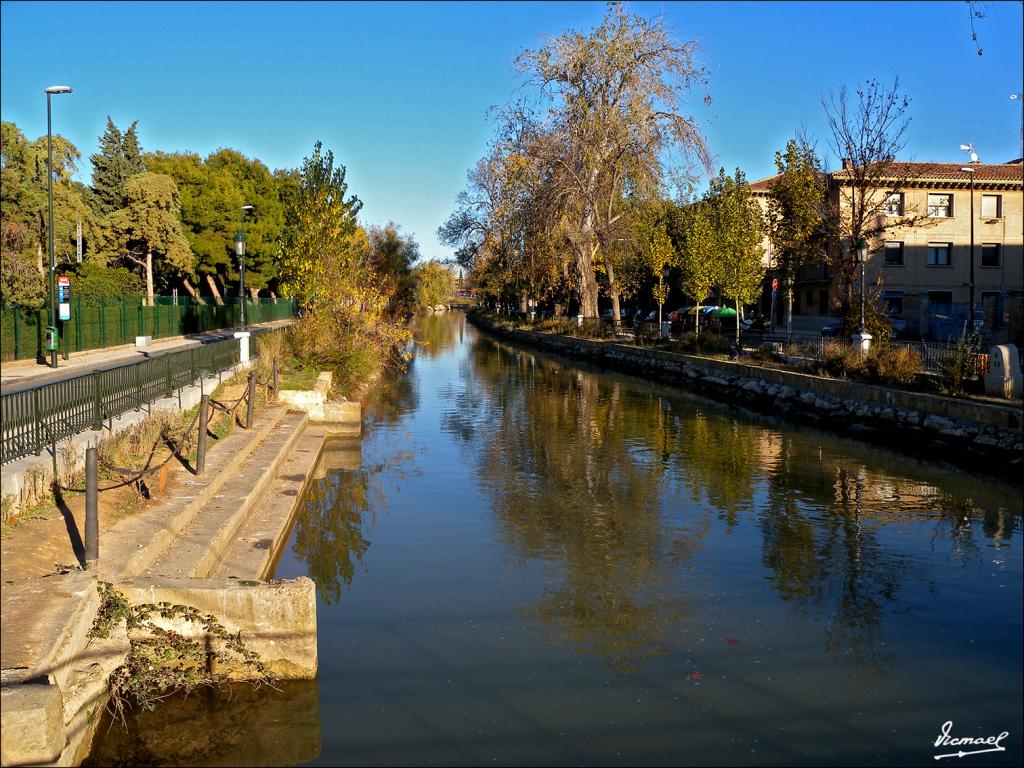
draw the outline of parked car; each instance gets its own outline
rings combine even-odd
[[[821,328],[821,336],[832,338],[839,337],[842,333],[842,329],[843,325],[841,321],[832,321]]]

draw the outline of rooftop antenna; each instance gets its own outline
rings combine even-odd
[[[961,144],[959,149],[969,152],[970,161],[973,163],[977,163],[979,161],[979,157],[975,151],[973,144]]]

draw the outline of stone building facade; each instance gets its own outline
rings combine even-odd
[[[865,293],[882,305],[890,317],[905,320],[910,334],[927,338],[945,337],[967,318],[971,278],[971,226],[973,218],[975,317],[982,320],[990,340],[1022,342],[1024,331],[1024,164],[1018,160],[1006,164],[893,162],[880,174],[873,174],[878,187],[868,192],[870,209],[882,201],[881,213],[870,222],[869,255],[865,267],[866,283],[873,288]],[[794,313],[806,315],[828,315],[842,287],[823,261],[802,268],[794,288]],[[851,199],[852,170],[846,166],[830,175],[829,194],[842,216]],[[753,196],[766,210],[773,177],[751,184]],[[973,217],[971,191],[973,177]]]

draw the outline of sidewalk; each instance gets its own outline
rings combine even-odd
[[[130,363],[233,337],[237,329],[222,329],[204,333],[160,339],[143,348],[127,345],[71,353],[68,360],[58,357],[58,368],[55,370],[34,360],[22,360],[5,362],[0,369],[0,394],[10,394],[27,388]],[[256,325],[249,325],[248,330],[254,334],[285,327],[293,323],[293,318]]]

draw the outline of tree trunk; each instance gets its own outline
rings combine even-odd
[[[153,258],[152,249],[147,249],[145,266],[146,278],[147,306],[151,307],[155,305],[154,298]]]
[[[735,321],[735,337],[736,347],[739,348],[740,344],[740,331],[741,309],[738,297],[735,301],[736,316]]]
[[[699,338],[700,329],[700,325],[701,305],[699,301],[696,305],[695,320],[695,336]]]
[[[597,283],[593,268],[593,255],[596,246],[592,220],[592,216],[588,213],[583,220],[581,230],[581,240],[576,246],[576,258],[579,281],[580,305],[580,313],[587,318],[598,318],[598,309],[597,298],[598,290]]]
[[[251,300],[252,299],[257,299],[259,295],[259,288],[250,288],[249,290]]]
[[[44,266],[44,252],[42,244],[37,242],[36,254],[37,258],[37,262],[36,266],[40,277],[45,281],[46,279],[46,272]]]
[[[196,288],[192,285],[187,277],[181,279],[186,291],[193,300],[198,304],[205,304],[205,302],[199,294]]]
[[[613,321],[613,327],[616,333],[620,330],[621,325],[620,308],[620,293],[617,287],[613,266],[608,259],[605,264],[609,285],[609,291],[612,303]]]
[[[787,299],[785,309],[785,324],[787,334],[792,335],[792,330],[793,304],[794,300],[794,291],[792,281],[788,281],[787,286]]]
[[[218,306],[223,306],[224,302],[219,289],[212,274],[208,273],[205,276],[209,287],[214,298],[215,302]]]

